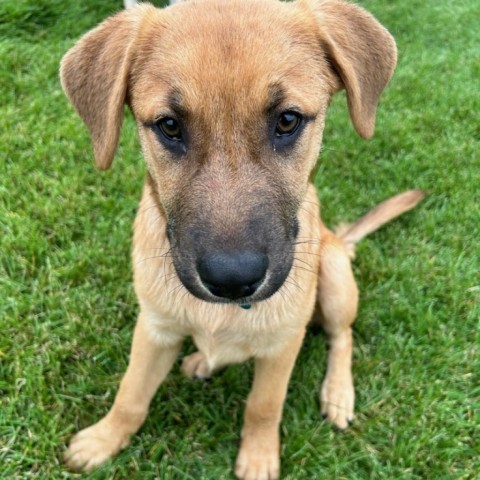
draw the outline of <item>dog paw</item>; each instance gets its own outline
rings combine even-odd
[[[278,480],[280,467],[279,462],[279,453],[278,442],[259,442],[253,441],[247,443],[244,438],[237,459],[235,469],[235,475],[240,480]]]
[[[351,378],[342,379],[329,379],[327,375],[324,381],[321,390],[321,412],[325,419],[332,423],[337,427],[344,430],[354,418],[354,388]]]
[[[74,436],[63,456],[64,461],[70,469],[77,471],[83,471],[88,472],[115,456],[119,451],[129,444],[129,435],[120,434],[117,430],[113,428],[103,419],[97,423],[81,431]]]
[[[203,353],[198,351],[184,358],[182,364],[181,369],[185,375],[191,378],[206,379],[211,378],[212,372],[208,364],[207,359]]]

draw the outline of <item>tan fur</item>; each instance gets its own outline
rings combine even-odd
[[[319,154],[327,107],[334,92],[345,87],[352,121],[359,134],[367,138],[373,134],[376,108],[381,93],[390,78],[397,60],[394,39],[372,16],[359,7],[339,1],[301,0],[289,4],[272,0],[207,0],[182,3],[160,11],[146,4],[114,16],[84,36],[64,57],[61,68],[62,86],[90,131],[98,168],[107,169],[113,160],[126,103],[135,116],[149,173],[134,225],[133,253],[134,283],[141,310],[134,333],[130,363],[108,416],[74,436],[64,457],[71,468],[88,471],[115,455],[144,422],[151,399],[172,366],[185,336],[192,336],[199,351],[183,360],[182,370],[189,376],[207,377],[225,365],[255,358],[255,378],[247,403],[241,444],[235,471],[238,479],[267,480],[279,477],[279,425],[288,381],[317,299],[330,345],[327,374],[321,390],[321,409],[328,419],[343,429],[353,417],[354,392],[351,373],[352,325],[356,314],[358,295],[350,264],[349,249],[358,239],[420,201],[420,194],[412,194],[411,202],[388,201],[375,213],[369,214],[338,238],[321,223],[316,191],[308,179]],[[191,294],[180,280],[166,231],[173,217],[179,230],[198,225],[207,229],[212,238],[238,248],[252,239],[245,226],[263,209],[272,209],[263,218],[290,218],[294,211],[299,226],[298,239],[293,245],[293,265],[283,285],[274,294],[243,311],[237,303],[211,303]],[[279,98],[284,110],[297,106],[310,119],[287,159],[265,141],[267,111],[273,95]],[[171,116],[180,103],[191,135],[183,156],[175,157],[158,139],[151,126],[161,116]]]

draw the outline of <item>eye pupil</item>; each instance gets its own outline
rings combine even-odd
[[[297,129],[300,123],[301,118],[297,113],[291,112],[283,112],[280,116],[277,122],[275,134],[278,136],[283,136],[292,135]]]
[[[174,140],[178,141],[182,139],[182,135],[180,127],[178,123],[175,119],[168,117],[161,119],[157,122],[157,126],[166,137],[170,140]]]

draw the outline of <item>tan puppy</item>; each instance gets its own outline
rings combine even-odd
[[[330,345],[327,373],[321,391],[321,410],[330,421],[344,429],[353,417],[354,391],[351,372],[352,326],[357,311],[357,289],[349,262],[356,242],[385,222],[413,207],[422,198],[422,192],[410,191],[386,202],[337,237],[321,223],[316,192],[308,180],[318,157],[327,108],[333,93],[345,87],[352,123],[362,138],[373,135],[378,98],[391,77],[397,59],[394,38],[369,14],[357,6],[338,1],[300,0],[289,4],[272,0],[203,0],[178,4],[160,11],[146,4],[118,14],[84,36],[66,55],[61,66],[62,86],[91,133],[98,168],[109,169],[117,146],[125,103],[135,116],[148,169],[147,179],[135,223],[133,252],[134,282],[141,310],[134,334],[130,363],[113,406],[105,418],[74,436],[65,457],[71,468],[89,470],[117,454],[145,421],[150,401],[178,355],[184,337],[192,336],[199,351],[184,360],[183,369],[190,376],[205,377],[225,365],[255,358],[255,377],[247,403],[241,445],[234,472],[241,479],[276,479],[279,475],[279,424],[288,381],[317,299]]]

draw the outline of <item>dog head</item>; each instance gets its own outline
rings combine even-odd
[[[125,103],[129,105],[136,120],[151,183],[160,206],[167,218],[167,233],[172,249],[173,262],[181,281],[191,293],[207,301],[248,303],[269,297],[284,283],[292,264],[298,227],[297,214],[319,153],[327,108],[334,92],[345,88],[352,123],[361,136],[367,138],[373,134],[376,109],[381,93],[391,77],[396,61],[396,50],[393,38],[373,17],[358,6],[338,1],[304,0],[288,3],[271,0],[202,0],[183,3],[161,10],[145,5],[117,14],[84,36],[64,57],[61,68],[62,86],[91,133],[97,166],[106,170],[112,162],[118,141]]]

